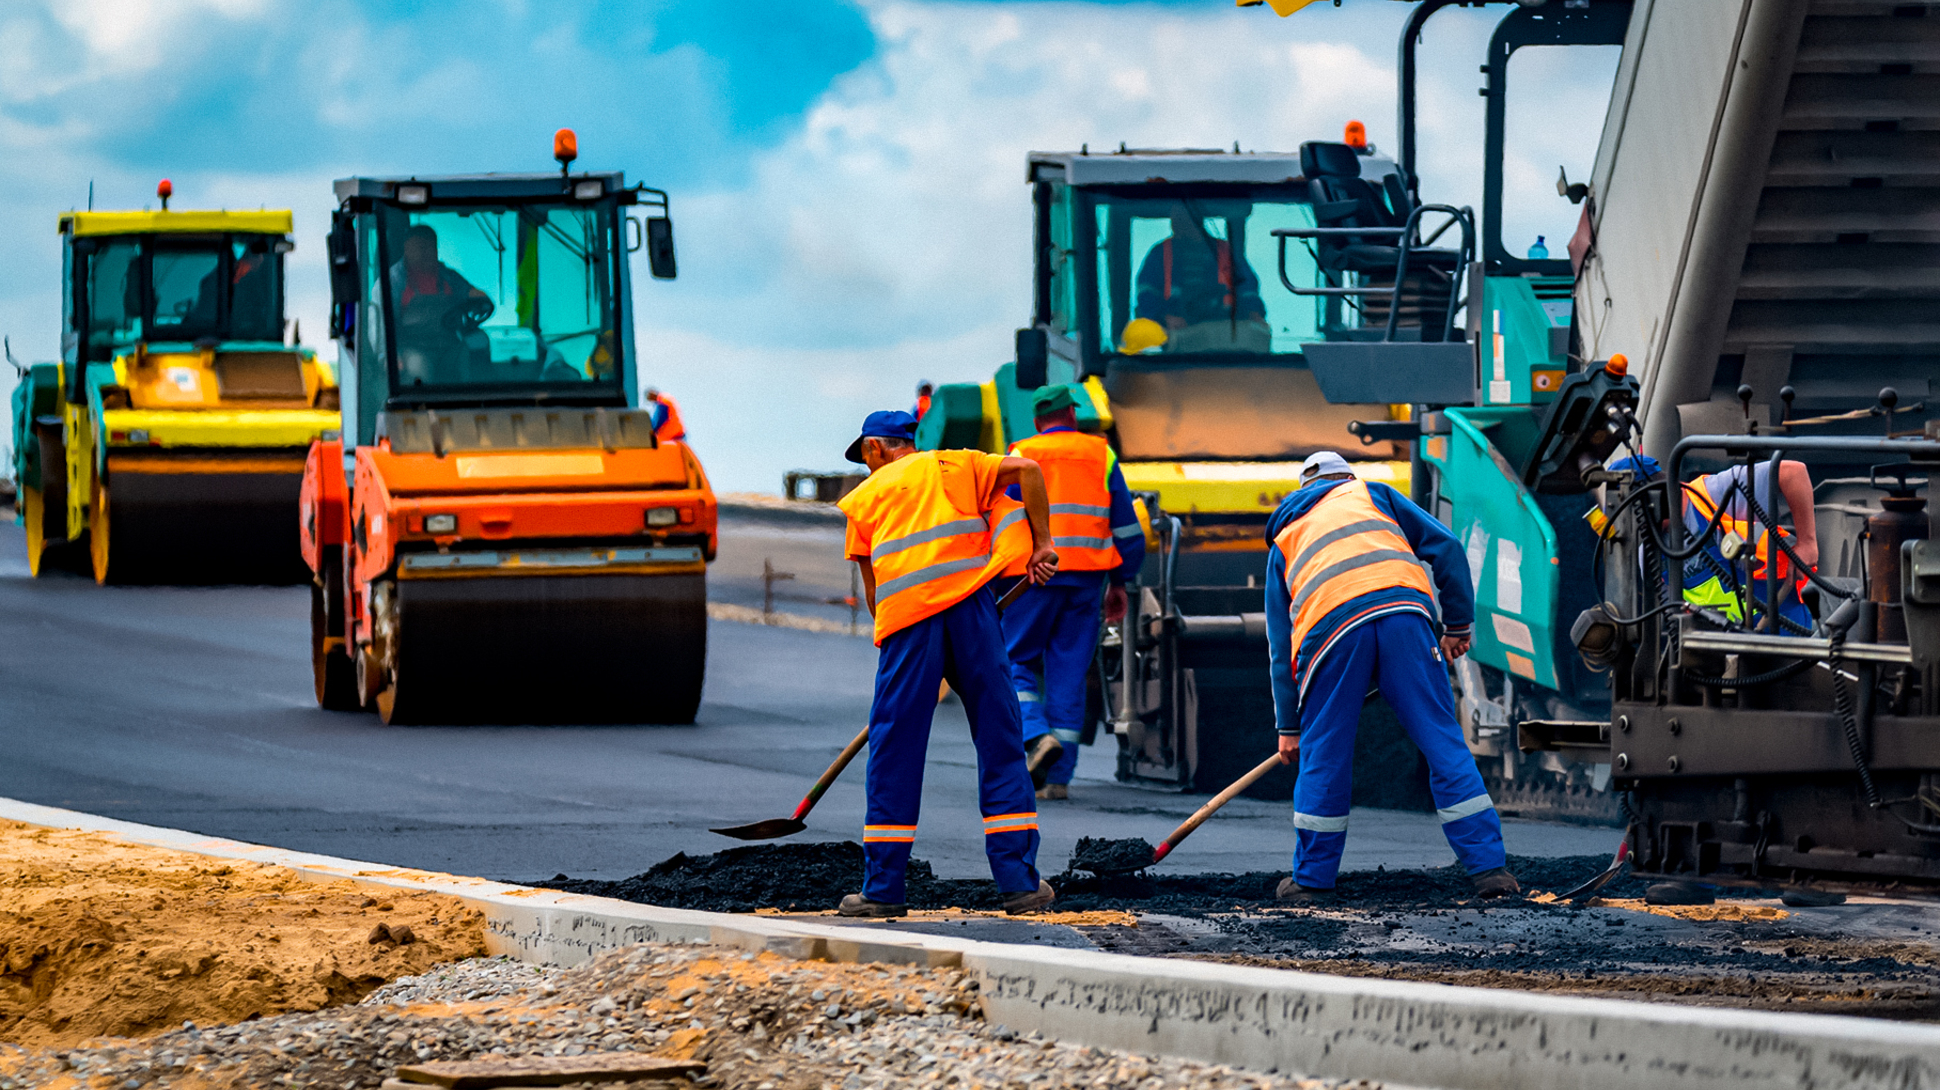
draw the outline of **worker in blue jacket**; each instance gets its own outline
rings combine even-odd
[[[1265,613],[1281,759],[1300,762],[1294,800],[1297,844],[1291,876],[1280,883],[1276,896],[1288,904],[1321,900],[1335,885],[1348,823],[1355,733],[1369,691],[1377,686],[1428,763],[1431,791],[1445,836],[1482,898],[1520,894],[1519,885],[1506,869],[1500,820],[1457,725],[1446,661],[1468,652],[1475,596],[1465,554],[1453,533],[1387,484],[1361,482],[1338,453],[1321,451],[1306,460],[1299,489],[1285,499],[1269,521]],[[1435,574],[1432,589],[1423,560]]]
[[[1036,434],[1012,445],[1011,455],[1036,460],[1045,478],[1058,571],[1046,584],[1026,591],[1002,616],[1014,687],[1023,713],[1023,735],[1039,799],[1066,799],[1076,767],[1086,708],[1087,678],[1096,654],[1101,614],[1106,623],[1118,623],[1127,612],[1127,584],[1135,578],[1145,557],[1145,536],[1114,452],[1105,438],[1077,430],[1075,387],[1064,384],[1042,387],[1032,399]],[[1007,573],[1022,577],[1021,565]]]

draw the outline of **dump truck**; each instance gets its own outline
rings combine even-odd
[[[1319,449],[1340,449],[1362,477],[1409,490],[1412,471],[1406,444],[1384,438],[1391,411],[1387,404],[1329,404],[1304,356],[1315,343],[1368,337],[1388,322],[1390,298],[1287,285],[1276,272],[1283,243],[1273,232],[1315,227],[1314,166],[1297,154],[1213,149],[1120,149],[1093,153],[1087,146],[1072,152],[1033,152],[1026,162],[1035,224],[1032,322],[1017,333],[1015,356],[985,382],[940,385],[918,429],[919,448],[966,447],[998,452],[1034,432],[1031,395],[1046,384],[1070,384],[1077,395],[1079,426],[1105,434],[1148,525],[1150,556],[1131,597],[1128,623],[1105,630],[1094,689],[1090,733],[1106,726],[1116,737],[1119,778],[1196,791],[1219,791],[1276,746],[1262,608],[1267,518],[1296,485],[1300,460]],[[1420,260],[1394,318],[1422,337],[1441,338],[1460,255]],[[1357,177],[1392,178],[1395,163],[1365,145],[1345,153]],[[1289,797],[1293,771],[1270,774],[1250,791],[1257,797]],[[1369,419],[1366,445],[1347,429]],[[1390,714],[1386,733],[1400,738]]]
[[[700,462],[684,442],[659,440],[640,400],[641,363],[633,340],[631,252],[645,248],[653,278],[672,279],[676,271],[667,193],[626,183],[621,172],[571,172],[577,141],[560,132],[557,173],[347,178],[338,181],[330,241],[333,317],[343,383],[341,433],[310,449],[300,509],[303,552],[312,572],[312,642],[316,698],[325,709],[374,709],[386,723],[542,721],[691,722],[701,697],[706,653],[705,569],[716,553],[717,504]]]
[[[171,182],[162,181],[160,211],[79,211],[58,217],[63,255],[61,360],[26,367],[13,394],[14,475],[19,487],[16,517],[25,527],[29,568],[36,577],[61,564],[90,571],[101,582],[295,582],[303,570],[292,518],[309,446],[338,429],[338,390],[332,368],[299,343],[284,311],[284,257],[293,247],[290,211],[170,211]]]

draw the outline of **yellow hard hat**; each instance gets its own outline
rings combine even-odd
[[[1158,322],[1145,318],[1136,318],[1126,324],[1121,332],[1119,352],[1126,355],[1138,354],[1164,345],[1170,339],[1166,331]]]

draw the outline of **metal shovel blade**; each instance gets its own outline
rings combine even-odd
[[[807,827],[803,820],[774,818],[732,827],[709,829],[714,833],[741,840],[768,840],[782,838],[802,831]]]

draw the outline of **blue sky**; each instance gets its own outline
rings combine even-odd
[[[392,0],[16,0],[0,10],[0,174],[9,213],[0,223],[0,327],[23,358],[52,358],[58,343],[58,211],[83,206],[92,180],[97,207],[141,207],[167,175],[182,207],[293,207],[298,219],[290,304],[311,343],[322,335],[328,297],[321,256],[332,178],[357,173],[546,169],[553,129],[576,128],[584,167],[616,169],[673,193],[683,277],[676,284],[643,283],[636,298],[643,370],[676,397],[717,489],[774,491],[785,468],[834,468],[857,419],[871,408],[905,403],[916,379],[978,380],[1006,358],[1012,330],[1028,318],[1028,197],[1021,166],[1030,148],[1166,144],[1290,150],[1360,117],[1377,145],[1393,140],[1394,40],[1410,6],[1381,0],[1314,6],[1287,20],[1218,0],[1147,3],[849,0]],[[1546,56],[1518,57],[1509,236],[1566,235],[1575,215],[1550,190],[1558,162],[1586,177],[1612,64]],[[1423,190],[1434,199],[1479,204],[1481,112],[1476,69],[1499,8],[1438,14],[1424,43]]]

